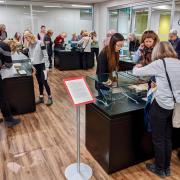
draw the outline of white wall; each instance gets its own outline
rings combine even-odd
[[[58,35],[61,32],[67,32],[68,36],[68,38],[71,38],[72,33],[76,32],[78,35],[82,29],[87,29],[85,30],[91,31],[92,29],[92,20],[81,20],[80,17],[80,10],[78,9],[62,9],[33,7],[34,10],[43,11],[48,11],[46,12],[34,12],[34,19],[34,31],[36,34],[39,30],[41,25],[46,25],[48,30],[48,28],[50,28],[54,30],[54,37]],[[0,6],[0,24],[2,23],[6,25],[8,34],[8,37],[13,37],[16,31],[17,32],[23,32],[26,28],[31,28],[30,9],[31,8],[25,8],[22,6],[8,6],[6,7]]]
[[[44,8],[34,8],[36,7],[32,8],[41,11],[46,10],[49,12],[45,13],[39,13],[35,12],[34,20],[35,28],[34,30],[36,34],[39,30],[39,27],[44,24],[45,25],[49,28],[53,29],[55,33],[54,32],[54,36],[56,36],[61,32],[67,32],[68,36],[67,40],[68,39],[70,39],[72,34],[72,33],[76,32],[78,35],[82,29],[84,29],[90,31],[92,30],[92,19],[90,20],[84,20],[80,19],[80,10],[78,9],[66,9]]]
[[[31,22],[30,17],[29,15],[25,15],[24,13],[28,13],[30,12],[30,8],[25,8],[22,6],[18,7],[20,6],[15,7],[11,6],[4,7],[6,6],[0,6],[0,24],[5,24],[7,29],[8,35],[9,38],[13,37],[16,31],[17,32],[22,32],[26,29],[31,28]]]
[[[151,15],[151,21],[150,25],[151,29],[152,29],[157,33],[158,33],[159,27],[160,16],[160,12],[158,11],[153,11]]]
[[[125,13],[120,11],[119,13],[118,22],[118,32],[119,32],[126,36],[125,38],[127,38],[127,34],[129,33],[129,26],[130,24],[129,19],[129,15]]]

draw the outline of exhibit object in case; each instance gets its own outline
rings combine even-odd
[[[66,168],[65,173],[65,177],[69,180],[86,180],[90,179],[92,175],[92,171],[91,167],[83,163],[80,163],[80,105],[85,104],[89,104],[95,102],[95,101],[89,88],[85,81],[82,77],[75,77],[77,78],[72,78],[64,79],[64,83],[68,93],[73,103],[76,107],[76,112],[77,132],[77,163],[72,164]]]
[[[149,77],[140,78],[133,75],[131,71],[127,71],[123,72],[115,72],[112,74],[107,74],[109,73],[95,75],[89,76],[87,76],[86,80],[90,86],[91,90],[94,94],[94,97],[96,97],[96,101],[100,102],[102,104],[107,107],[111,105],[113,102],[118,101],[125,98],[129,98],[137,104],[139,103],[137,99],[138,98],[142,98],[146,96],[148,85],[147,83],[149,79]]]

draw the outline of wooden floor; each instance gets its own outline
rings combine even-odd
[[[37,110],[35,113],[18,116],[23,120],[21,124],[11,129],[6,129],[2,123],[0,126],[0,180],[65,180],[64,174],[65,168],[76,161],[76,142],[75,135],[76,137],[75,124],[75,111],[68,97],[62,82],[62,79],[70,76],[77,76],[94,74],[95,70],[81,71],[67,71],[63,72],[55,69],[49,73],[50,77],[49,80],[51,86],[54,102],[52,106],[48,108],[45,104],[37,106]],[[124,170],[118,172],[109,176],[103,170],[87,151],[84,144],[85,140],[85,128],[84,107],[81,107],[81,160],[91,166],[93,170],[93,175],[92,180],[158,180],[159,178],[149,172],[145,168],[145,162]],[[165,179],[180,180],[180,162],[176,157],[175,151],[172,158],[172,177]]]

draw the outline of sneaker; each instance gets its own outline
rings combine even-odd
[[[48,100],[46,104],[48,106],[52,105],[53,103],[52,97],[48,97]]]
[[[36,102],[36,105],[43,103],[44,103],[44,97],[40,97],[38,98],[40,99],[36,100],[35,104]]]
[[[6,125],[9,129],[10,128],[18,124],[20,124],[21,120],[20,119],[12,118],[14,117],[12,117],[5,118],[5,122],[4,120],[5,123],[5,127]]]
[[[147,163],[146,166],[147,169],[158,176],[162,178],[166,177],[165,171],[163,170],[158,170],[155,165],[156,164],[151,164]]]
[[[171,173],[170,168],[167,168],[165,171],[166,176],[171,176]]]

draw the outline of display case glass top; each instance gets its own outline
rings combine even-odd
[[[1,69],[1,73],[2,79],[13,78],[15,77],[30,76],[32,75],[32,67],[30,59],[28,57],[21,55],[19,56],[12,56],[12,58],[13,64],[11,68],[9,68]]]
[[[139,78],[141,77],[135,77],[130,70],[125,72],[119,72],[113,73],[113,77],[109,74],[104,74],[88,76],[87,77],[86,79],[93,94],[96,99],[96,101],[95,105],[109,116],[114,116],[120,113],[126,113],[130,111],[132,111],[143,108],[146,102],[145,100],[147,92],[148,86],[149,77]]]

